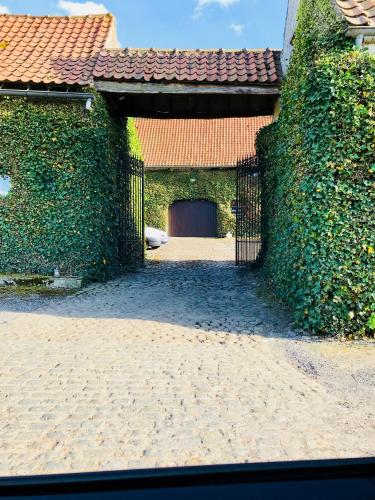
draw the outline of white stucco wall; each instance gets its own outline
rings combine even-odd
[[[284,32],[284,38],[283,49],[281,57],[282,68],[285,75],[292,51],[292,47],[291,42],[295,29],[296,25],[297,13],[300,0],[289,0],[286,20]]]
[[[366,43],[366,41],[364,47],[368,49],[369,53],[375,55],[375,43]]]

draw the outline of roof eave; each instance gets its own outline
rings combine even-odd
[[[192,82],[186,83],[180,82],[176,83],[172,82],[164,82],[124,81],[104,80],[99,77],[96,77],[94,85],[98,91],[121,94],[127,93],[136,94],[161,94],[165,93],[172,94],[247,94],[270,95],[280,95],[280,80],[272,84],[255,82],[252,84],[232,84],[213,82],[200,83]]]
[[[145,171],[167,170],[180,171],[202,170],[229,169],[235,169],[237,164],[233,163],[234,164],[228,164],[222,165],[214,164],[206,165],[202,164],[198,165],[169,165],[163,164],[165,165],[155,165],[145,164]]]
[[[367,37],[375,37],[375,27],[367,26],[348,26],[348,27],[345,33],[349,37],[354,39],[362,35],[366,38]]]

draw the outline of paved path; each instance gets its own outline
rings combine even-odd
[[[20,307],[18,301],[4,301],[0,314],[0,474],[29,474],[214,463],[366,456],[375,454],[374,381],[375,367],[373,346],[365,343],[348,344],[310,339],[291,330],[287,315],[273,306],[257,287],[257,276],[235,270],[228,258],[232,256],[232,240],[187,240],[180,239],[153,253],[151,262],[141,272],[103,284],[93,285],[79,295],[36,303],[31,298]],[[213,253],[217,262],[207,261]]]

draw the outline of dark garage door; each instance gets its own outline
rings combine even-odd
[[[169,235],[177,237],[217,237],[217,208],[216,203],[203,200],[187,200],[174,202],[169,208]]]

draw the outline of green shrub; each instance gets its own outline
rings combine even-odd
[[[184,171],[147,171],[145,186],[145,216],[146,224],[166,231],[168,222],[168,208],[174,201],[192,199],[203,199],[217,203],[218,229],[218,235],[223,236],[228,232],[235,233],[235,217],[231,212],[231,201],[236,198],[236,179],[235,170],[194,170],[190,172]]]
[[[91,113],[86,111],[82,102],[47,102],[3,97],[0,101],[0,175],[11,175],[12,189],[9,195],[0,200],[0,272],[13,272],[51,274],[55,266],[64,273],[83,276],[92,279],[101,279],[114,274],[118,266],[118,220],[117,216],[118,198],[117,186],[119,153],[124,146],[124,122],[116,117],[101,95],[97,94]]]
[[[142,151],[141,144],[136,127],[135,120],[134,118],[128,118],[127,121],[126,133],[127,141],[127,147],[130,154],[139,158],[142,159]]]
[[[281,112],[278,122],[260,132],[258,139],[258,151],[262,157],[265,170],[263,192],[263,227],[266,248],[264,272],[267,280],[279,297],[291,306],[298,324],[317,333],[334,335],[361,336],[372,331],[375,296],[375,267],[374,166],[375,58],[364,51],[354,50],[344,37],[341,23],[328,0],[302,0],[299,13],[293,56],[283,88]]]

